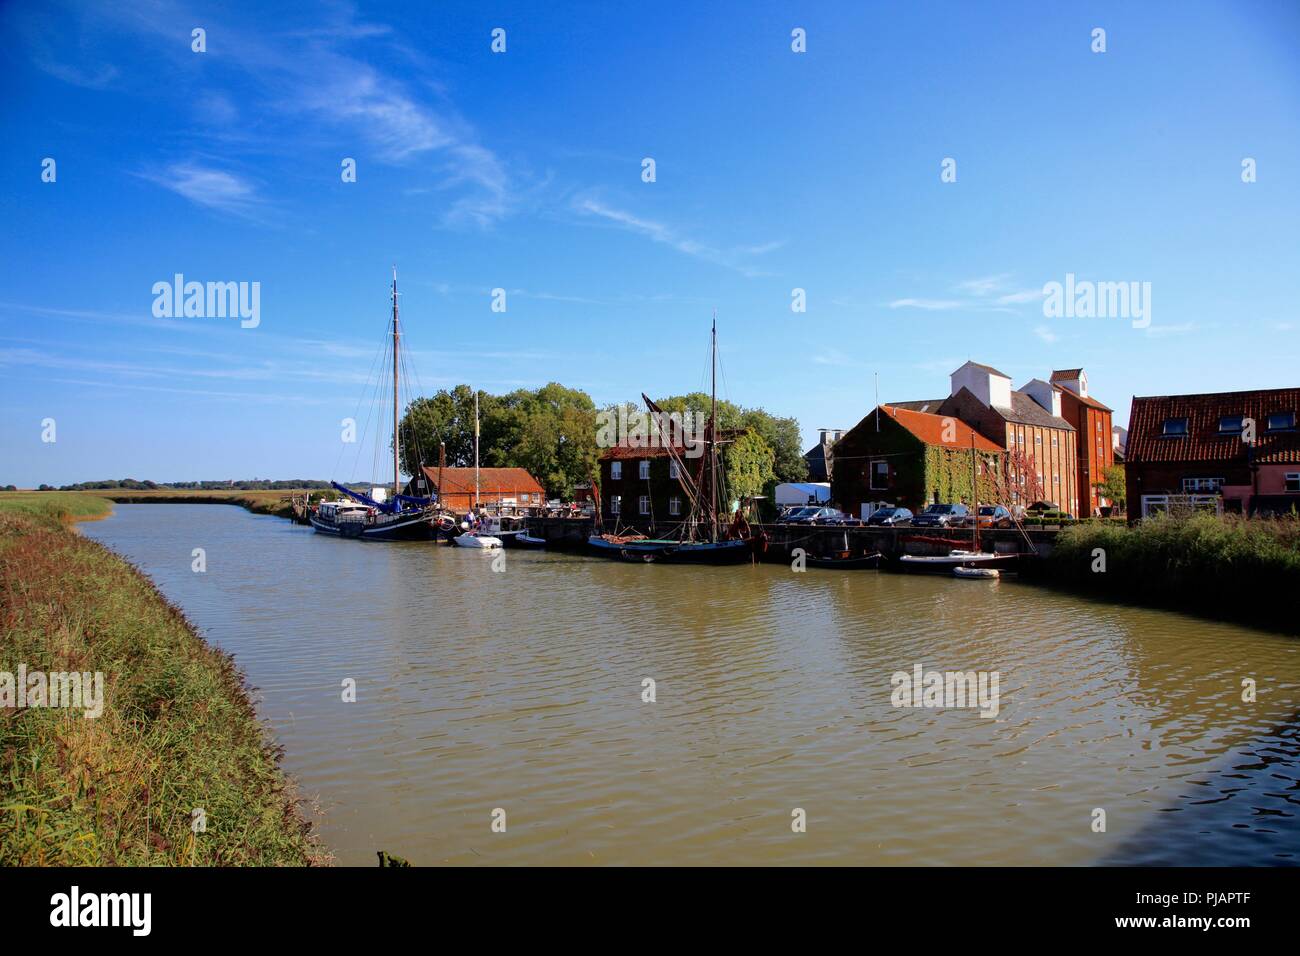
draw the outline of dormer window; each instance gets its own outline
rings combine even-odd
[[[1267,431],[1271,432],[1286,431],[1295,431],[1296,417],[1294,412],[1276,412],[1267,415]]]
[[[1180,418],[1169,418],[1164,421],[1162,431],[1162,436],[1167,437],[1185,437],[1188,433],[1188,419],[1184,417]]]
[[[1240,415],[1228,415],[1220,418],[1219,423],[1219,433],[1227,435],[1238,435],[1242,433],[1244,426],[1244,416]]]

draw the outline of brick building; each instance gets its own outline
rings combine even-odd
[[[832,501],[851,515],[862,516],[864,504],[885,502],[919,511],[928,503],[962,501],[973,504],[970,488],[972,472],[972,449],[977,457],[974,472],[987,502],[994,496],[984,477],[1000,469],[1003,449],[959,420],[890,405],[880,405],[840,438],[835,447],[835,463],[832,475]]]
[[[642,532],[662,535],[674,533],[691,512],[689,499],[679,478],[677,465],[665,447],[610,447],[599,458],[599,489],[601,514],[607,528],[633,528]],[[677,448],[695,479],[707,457],[685,458],[683,448]]]
[[[535,508],[545,503],[545,489],[525,468],[479,468],[478,491],[476,498],[475,468],[471,467],[448,467],[441,469],[443,487],[439,488],[439,467],[425,466],[423,470],[428,489],[417,489],[417,493],[424,495],[431,492],[437,496],[442,506],[459,513],[467,512],[475,503],[498,507]]]
[[[1125,456],[1129,520],[1176,508],[1202,508],[1258,515],[1286,513],[1300,508],[1300,432],[1297,428],[1297,415],[1300,410],[1300,388],[1133,398]]]
[[[1099,514],[1099,507],[1111,504],[1099,496],[1094,485],[1103,480],[1105,470],[1115,464],[1115,444],[1111,409],[1088,394],[1088,383],[1085,371],[1081,368],[1053,371],[1049,382],[1060,394],[1060,416],[1074,427],[1077,458],[1076,486],[1079,497],[1079,509],[1074,513],[1081,518]]]
[[[1080,500],[1078,480],[1076,428],[1062,416],[1062,392],[1050,383],[1035,378],[1018,390],[1012,390],[1010,377],[992,367],[969,361],[950,376],[951,394],[935,408],[933,401],[901,404],[910,408],[925,406],[939,416],[954,416],[1008,452],[1008,468],[1031,467],[1042,488],[1044,498],[1057,504],[1071,514],[1078,515]],[[1009,504],[1027,506],[1034,502],[1015,500]]]

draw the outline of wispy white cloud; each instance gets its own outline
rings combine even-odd
[[[180,162],[161,169],[140,173],[141,177],[172,191],[201,207],[255,221],[264,221],[263,215],[269,203],[249,180],[229,171],[201,165],[195,162]]]
[[[1144,330],[1146,335],[1152,337],[1161,337],[1174,336],[1188,333],[1198,329],[1197,323],[1187,322],[1187,323],[1163,325],[1153,325],[1147,326]]]
[[[956,290],[975,296],[987,296],[1001,288],[1011,274],[1002,274],[965,280],[957,283]]]
[[[914,298],[900,298],[892,301],[887,304],[890,309],[907,308],[913,308],[931,311],[941,311],[961,308],[965,303],[957,300]]]
[[[770,274],[745,261],[780,247],[784,243],[774,242],[723,249],[684,235],[664,223],[644,218],[590,196],[575,198],[573,205],[576,211],[585,216],[597,218],[620,228],[643,236],[654,242],[666,245],[686,255],[733,269],[750,278]]]
[[[162,64],[179,89],[196,78],[187,36],[192,25],[202,21],[213,44],[219,39],[221,65],[243,74],[245,94],[237,97],[219,85],[218,75],[205,72],[192,100],[200,124],[229,128],[242,114],[262,116],[266,122],[231,131],[222,142],[264,154],[286,150],[285,140],[324,139],[349,141],[366,150],[346,153],[386,164],[427,170],[430,191],[446,195],[444,223],[488,226],[511,214],[516,186],[504,160],[481,142],[477,130],[458,113],[441,88],[427,76],[432,68],[385,25],[361,21],[350,4],[336,4],[313,14],[315,22],[297,31],[291,22],[281,31],[266,31],[234,17],[223,22],[211,15],[198,16],[178,3],[156,0],[152,3],[86,7],[66,16],[59,52],[43,39],[51,32],[55,15],[38,12],[21,17],[28,56],[44,72],[82,86],[105,87],[118,75],[113,65],[73,67],[67,63],[93,63],[94,48],[120,49],[124,40],[141,39],[170,59]],[[249,217],[260,201],[247,182],[215,163],[192,156],[179,157],[150,178],[207,209]],[[399,75],[378,65],[394,50],[408,67]],[[174,183],[173,171],[193,169]]]
[[[1050,344],[1057,342],[1060,338],[1048,325],[1038,325],[1033,330],[1035,335],[1044,342]]]
[[[1010,272],[959,280],[952,287],[952,291],[958,293],[958,298],[918,297],[903,297],[887,303],[889,308],[915,308],[936,311],[961,309],[979,312],[996,312],[1015,314],[1011,306],[1020,305],[1038,300],[1042,297],[1041,289],[1015,289],[1009,281],[1014,277]]]

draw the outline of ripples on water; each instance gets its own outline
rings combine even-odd
[[[139,564],[214,644],[232,652],[259,690],[260,710],[287,751],[286,767],[325,808],[321,833],[343,864],[371,865],[382,848],[421,865],[503,863],[1087,864],[1096,863],[1293,864],[1300,839],[1295,692],[1300,679],[1300,640],[1163,612],[1109,606],[1016,583],[763,566],[714,569],[616,563],[574,555],[508,551],[505,573],[491,572],[491,555],[428,544],[367,544],[329,539],[288,523],[219,505],[138,505],[82,529]],[[995,720],[969,710],[895,709],[889,677],[918,663],[935,670],[997,670],[1001,677],[1001,711]],[[1258,703],[1242,704],[1240,681],[1249,675],[1258,681]],[[189,570],[194,547],[207,551],[207,574]],[[794,807],[807,810],[808,832],[790,832]],[[490,833],[490,813],[506,809],[507,833]],[[356,679],[358,702],[341,703],[341,681]],[[644,677],[657,681],[657,703],[640,701]],[[1107,812],[1107,833],[1091,832],[1092,810]]]

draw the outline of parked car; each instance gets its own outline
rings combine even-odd
[[[1060,505],[1049,501],[1036,501],[1026,509],[1026,517],[1035,518],[1050,523],[1062,521],[1074,521],[1074,516],[1062,510]]]
[[[846,513],[840,512],[835,512],[834,514],[825,517],[815,522],[820,524],[845,527],[850,526],[860,526],[864,523],[860,519]]]
[[[941,504],[930,504],[919,514],[912,519],[912,527],[948,527],[961,524],[969,514],[969,507],[963,503]]]
[[[894,526],[905,524],[911,520],[913,515],[910,509],[899,507],[888,507],[878,509],[869,516],[866,523],[870,526]]]
[[[999,505],[993,506],[980,506],[978,516],[978,523],[980,528],[1009,528],[1012,524],[1011,512],[1006,507]],[[968,518],[964,523],[970,525],[972,519]]]
[[[794,509],[786,514],[780,521],[789,524],[815,524],[829,515],[840,513],[835,509],[827,507],[804,506]]]

